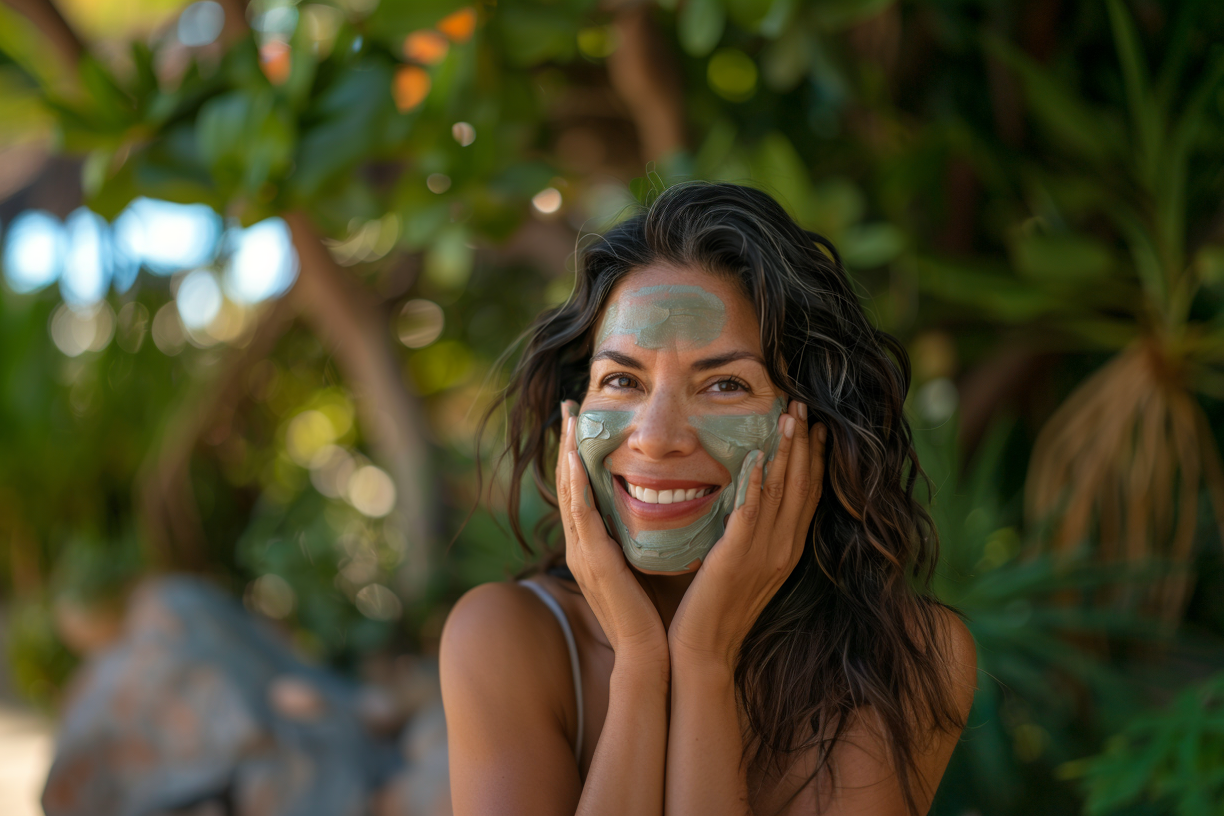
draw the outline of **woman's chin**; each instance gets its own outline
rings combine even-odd
[[[644,575],[659,576],[676,576],[687,575],[696,572],[700,567],[702,563],[702,559],[696,559],[688,565],[680,570],[670,571],[661,571],[642,568],[636,565],[631,565],[634,570]]]

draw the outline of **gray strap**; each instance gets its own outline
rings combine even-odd
[[[552,595],[542,587],[528,580],[522,580],[518,582],[533,591],[556,617],[562,629],[568,649],[571,664],[577,707],[577,733],[575,747],[575,760],[580,762],[583,742],[584,724],[583,698],[578,650],[572,629],[566,613]]]

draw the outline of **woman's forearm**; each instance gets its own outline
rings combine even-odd
[[[623,816],[627,814],[659,816],[663,813],[664,779],[667,745],[668,666],[655,661],[635,662],[618,659],[610,678],[608,713],[584,785],[576,816]]]
[[[688,656],[673,650],[670,728],[667,746],[667,766],[665,800],[667,816],[745,816],[751,813],[747,798],[747,779],[743,759],[743,738],[737,712],[733,672],[721,661]]]

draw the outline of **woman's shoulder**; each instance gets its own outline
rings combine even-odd
[[[977,668],[976,645],[972,634],[962,617],[951,608],[937,604],[933,609],[932,619],[935,625],[929,636],[946,670],[950,695],[963,719],[967,718],[977,684]]]
[[[552,612],[532,590],[515,582],[506,581],[479,585],[463,595],[448,615],[442,634],[439,655],[444,688],[449,683],[453,689],[468,688],[474,693],[493,696],[515,705],[542,699],[566,721],[572,717],[557,701],[569,699],[573,693],[565,693],[572,684],[569,652],[562,630]]]
[[[515,582],[506,581],[482,584],[466,592],[455,605],[448,616],[442,634],[441,659],[448,662],[477,660],[484,666],[495,664],[503,668],[537,666],[559,650],[564,657],[566,650],[565,643],[553,615],[530,589]]]

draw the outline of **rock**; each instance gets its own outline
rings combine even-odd
[[[292,720],[303,721],[313,721],[319,719],[326,710],[327,704],[319,690],[302,678],[291,675],[283,675],[273,679],[269,685],[268,698],[273,709],[280,715]]]
[[[232,803],[225,811],[242,816],[354,816],[365,813],[371,792],[384,786],[405,763],[391,742],[377,739],[364,729],[356,712],[357,686],[331,673],[302,663],[265,625],[220,591],[196,577],[165,577],[146,582],[133,597],[120,641],[88,662],[74,683],[57,740],[57,753],[42,797],[46,816],[146,816],[159,813],[203,816],[218,802]]]

